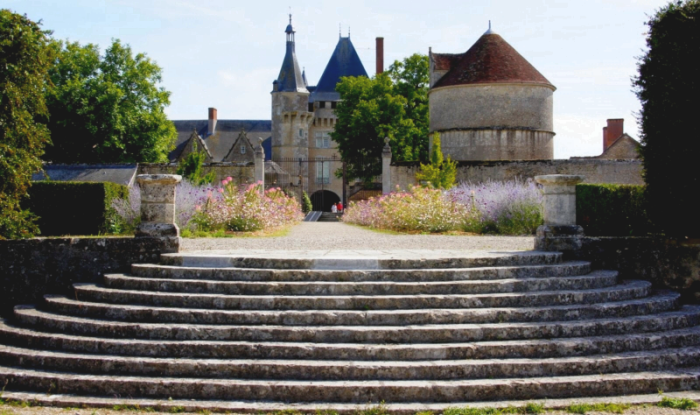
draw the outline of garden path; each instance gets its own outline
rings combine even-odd
[[[458,235],[409,235],[378,232],[338,222],[303,222],[293,227],[285,236],[261,237],[202,238],[183,238],[181,251],[239,250],[279,250],[283,251],[306,250],[358,250],[369,251],[412,250],[507,251],[533,250],[534,236],[494,236],[478,235],[474,236]]]

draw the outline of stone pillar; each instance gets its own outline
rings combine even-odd
[[[390,139],[387,136],[385,139],[385,145],[382,151],[382,193],[387,194],[392,191],[391,174],[391,161],[392,155],[391,148],[389,144]]]
[[[265,168],[265,156],[264,149],[262,146],[262,139],[259,144],[255,149],[254,154],[254,178],[255,182],[260,182],[262,185],[262,190],[264,193]]]
[[[576,224],[576,185],[584,180],[584,176],[574,175],[546,175],[535,177],[535,181],[543,186],[544,202],[544,224],[536,229],[535,250],[570,252],[581,248],[582,238],[584,234],[582,227]]]
[[[139,175],[135,178],[139,184],[141,193],[141,224],[136,228],[135,237],[179,237],[179,230],[175,222],[175,198],[176,186],[182,179],[181,175],[158,174],[150,175]]]

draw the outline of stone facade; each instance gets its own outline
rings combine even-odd
[[[459,162],[457,169],[457,182],[473,182],[477,183],[491,180],[498,181],[511,180],[517,178],[533,178],[538,175],[559,174],[585,175],[584,183],[644,184],[642,177],[642,160],[610,160],[588,159],[577,159],[575,160],[544,160],[522,161],[481,161]],[[415,175],[420,167],[419,163],[411,163],[401,162],[391,165],[391,188],[398,186],[403,189],[416,184]]]
[[[555,87],[499,36],[489,29],[465,54],[440,54],[429,51],[430,77],[429,106],[430,110],[430,134],[440,132],[443,153],[455,160],[536,160],[553,159],[553,94]]]

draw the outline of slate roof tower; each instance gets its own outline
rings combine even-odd
[[[341,77],[354,76],[368,76],[366,71],[349,37],[343,37],[341,36],[331,57],[317,85],[311,94],[310,101],[312,103],[318,101],[340,101],[340,95],[336,90],[336,86]]]
[[[443,152],[454,160],[514,160],[553,159],[553,93],[556,88],[536,69],[499,35],[492,31],[490,27],[468,51],[462,54],[439,54],[430,52],[430,88],[429,97],[431,134],[440,132]]]
[[[286,36],[286,51],[278,78],[273,82],[272,99],[272,158],[278,160],[283,158],[308,159],[308,135],[309,125],[313,118],[313,114],[308,112],[309,92],[306,86],[303,74],[298,63],[295,50],[295,32],[292,25],[292,17],[290,13],[289,23],[285,30]]]

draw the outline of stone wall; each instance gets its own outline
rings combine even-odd
[[[640,160],[612,160],[590,159],[579,159],[577,160],[543,160],[521,161],[464,161],[458,163],[457,182],[469,181],[478,183],[490,180],[498,181],[509,180],[516,178],[532,178],[537,175],[560,174],[585,175],[585,183],[644,184],[642,177],[642,164]],[[391,165],[391,190],[398,186],[403,189],[415,184],[415,174],[419,169],[419,163],[399,162]]]
[[[636,279],[650,281],[656,289],[671,289],[681,293],[683,302],[688,303],[700,303],[700,241],[682,242],[652,237],[583,237],[581,249],[571,252],[569,258],[591,261],[595,269],[607,269],[619,271],[621,280],[630,279]]]
[[[0,305],[0,315],[5,317],[10,316],[15,305],[40,303],[43,296],[47,294],[57,294],[72,295],[72,284],[78,282],[89,282],[102,283],[102,278],[105,273],[116,273],[129,272],[131,263],[159,263],[160,254],[177,252],[179,248],[179,238],[147,238],[117,237],[113,238],[37,238],[21,240],[0,240],[0,288],[3,294],[3,301]]]
[[[465,129],[440,132],[441,150],[446,158],[449,155],[453,160],[546,160],[553,158],[553,151],[554,133],[545,131],[514,129]]]
[[[206,174],[213,171],[215,174],[215,183],[219,183],[222,180],[231,176],[236,184],[254,183],[254,162],[243,164],[223,162],[221,163],[204,163],[202,171]],[[152,164],[144,163],[139,165],[138,174],[176,174],[178,166],[176,163],[162,164]]]

